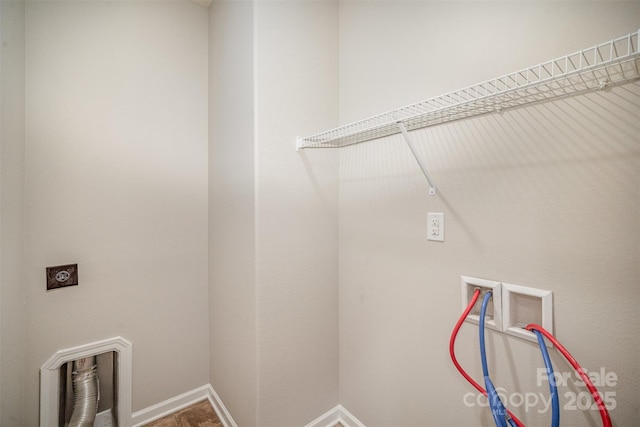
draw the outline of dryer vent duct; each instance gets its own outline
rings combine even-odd
[[[96,356],[73,360],[72,369],[73,397],[73,409],[69,427],[93,427],[97,412],[99,397],[99,390],[97,370]]]
[[[118,360],[117,353],[112,351],[68,361],[60,367],[59,380],[60,392],[58,402],[59,406],[57,427],[92,427],[96,425],[114,427],[119,426],[117,417],[118,411]]]

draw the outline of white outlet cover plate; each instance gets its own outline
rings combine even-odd
[[[516,294],[523,295],[534,298],[539,298],[541,302],[541,326],[548,331],[553,334],[553,306],[552,291],[544,290],[506,283],[502,283],[503,327],[502,328],[505,333],[514,336],[537,343],[537,338],[535,334],[523,328],[522,325],[514,325],[511,316],[511,298],[512,294]]]
[[[427,216],[428,223],[427,226],[427,236],[428,240],[444,242],[444,213],[428,213]]]
[[[465,310],[473,294],[473,289],[476,287],[492,289],[493,309],[493,320],[485,320],[485,327],[501,332],[503,327],[502,314],[502,298],[501,283],[496,281],[489,280],[471,277],[462,275],[461,278],[462,310]],[[479,325],[479,315],[475,314],[468,314],[466,321]],[[481,297],[476,301],[476,306],[480,307],[482,301]]]

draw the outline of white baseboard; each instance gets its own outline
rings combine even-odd
[[[339,421],[339,411],[338,409],[340,405],[338,405],[317,418],[304,427],[332,427],[336,425]]]
[[[235,422],[213,388],[210,384],[207,384],[139,411],[132,414],[132,427],[140,427],[205,399],[209,400],[219,417],[224,427],[237,427]]]
[[[366,426],[341,405],[338,405],[305,426],[306,427],[333,427],[338,423],[342,424],[345,427],[364,427]]]
[[[209,383],[196,389],[187,392],[134,413],[133,412],[131,425],[134,427],[139,427],[166,416],[205,399],[209,400],[212,406],[218,415],[224,427],[238,427],[220,398],[213,388]],[[304,427],[334,427],[338,422],[345,427],[364,427],[366,426],[341,405],[337,406],[323,414]]]
[[[341,405],[337,405],[340,413],[340,417],[339,422],[345,427],[365,427],[365,425],[352,414]]]
[[[208,398],[211,404],[218,415],[224,427],[238,427],[236,423],[218,395],[210,384],[207,385],[209,394]]]

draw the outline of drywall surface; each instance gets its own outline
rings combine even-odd
[[[429,197],[427,183],[400,135],[340,149],[340,402],[369,427],[492,425],[490,411],[476,400],[474,389],[457,373],[448,356],[449,334],[462,310],[460,306],[460,274],[550,290],[554,292],[555,333],[587,370],[612,372],[619,380],[599,388],[609,396],[614,424],[632,425],[640,409],[636,389],[640,371],[637,303],[640,299],[640,159],[639,82],[594,93],[413,132],[421,156],[427,163],[438,188],[438,196]],[[340,121],[345,123],[435,96],[636,31],[640,26],[639,2],[344,2],[340,4]],[[544,366],[536,344],[488,332],[489,367],[495,384],[503,388],[511,409],[529,426],[549,423],[548,384],[538,376]],[[563,425],[599,425],[597,410],[580,410],[587,398],[573,376],[568,385],[560,387]],[[481,379],[476,326],[464,325],[457,344],[459,360],[475,379]],[[427,212],[445,213],[445,243],[427,242]],[[569,374],[572,368],[552,351],[556,371]]]
[[[133,412],[208,383],[208,364],[207,211],[208,189],[207,166],[208,33],[207,10],[190,2],[42,2],[26,3],[26,105],[25,216],[27,300],[27,338],[26,353],[27,425],[37,425],[39,366],[58,350],[119,335],[133,342]],[[45,266],[79,263],[79,286],[45,291]]]
[[[20,1],[1,1],[0,6],[0,44],[1,48],[0,67],[0,200],[0,426],[16,426],[25,425],[24,384],[26,320],[24,306],[25,296],[23,276],[24,266],[23,246],[24,143],[24,3]]]
[[[239,425],[278,426],[306,424],[338,404],[337,173],[337,152],[295,152],[295,139],[298,133],[311,133],[337,124],[338,89],[337,50],[337,2],[214,2],[210,11],[210,278],[211,382]]]
[[[253,43],[253,2],[214,1],[209,10],[210,44],[209,129],[209,244],[210,382],[239,426],[256,426],[257,369],[255,251],[255,195],[254,124]]]
[[[255,39],[256,165],[256,275],[258,314],[258,425],[262,427],[304,425],[338,404],[338,300],[337,153],[330,150],[295,152],[295,136],[313,133],[323,128],[337,125],[338,89],[338,3],[333,1],[300,1],[255,2]]]

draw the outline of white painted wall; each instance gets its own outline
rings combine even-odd
[[[210,22],[209,151],[209,237],[210,381],[239,426],[257,425],[257,347],[256,258],[255,195],[256,189],[254,111],[254,35],[253,2],[214,1],[209,10]]]
[[[139,410],[209,382],[208,350],[207,227],[208,184],[207,171],[208,33],[207,10],[190,2],[45,2],[28,2],[26,6],[26,116],[25,201],[27,349],[25,379],[27,416],[26,425],[37,425],[38,371],[41,364],[57,350],[119,335],[133,342],[133,411]],[[79,263],[80,286],[45,292],[45,267],[69,263]]]
[[[294,151],[296,137],[337,125],[338,89],[338,3],[333,1],[293,1],[255,2],[255,8],[256,202],[256,274],[258,314],[258,425],[262,427],[304,425],[338,404],[338,298],[337,153],[330,151]]]
[[[340,402],[368,426],[426,426],[492,425],[488,409],[464,406],[463,397],[472,389],[453,367],[448,354],[449,334],[460,312],[460,274],[553,290],[556,334],[587,369],[614,371],[619,377],[618,386],[601,388],[615,393],[614,425],[632,425],[639,409],[636,386],[640,373],[637,303],[640,299],[640,187],[639,114],[640,86],[637,82],[601,92],[413,132],[422,156],[429,164],[440,194],[428,197],[426,181],[401,137],[392,137],[340,150]],[[640,27],[640,2],[355,2],[345,1],[340,4],[340,120],[344,123],[444,93],[635,31]],[[536,344],[488,333],[488,349],[494,382],[510,391],[548,394],[547,384],[536,385],[536,368],[543,366]],[[475,378],[481,379],[476,326],[464,326],[457,344],[459,359]],[[426,242],[426,212],[445,212],[446,243]],[[562,411],[563,426],[600,424],[597,411]],[[526,413],[523,408],[514,410],[527,425],[548,425],[551,413],[537,414],[540,405]],[[555,368],[569,373],[570,366],[554,353]]]
[[[24,3],[20,1],[1,1],[0,6],[0,184],[0,426],[15,426],[24,425],[25,414],[24,399],[24,384],[26,320],[24,305],[24,286],[23,277],[24,265],[23,242],[24,220],[23,212],[24,178]]]
[[[211,186],[210,213],[211,223],[210,282],[211,332],[211,381],[239,425],[278,426],[306,424],[338,403],[337,152],[295,152],[295,136],[337,125],[337,45],[337,2],[213,2],[211,10],[211,149],[210,166]]]

